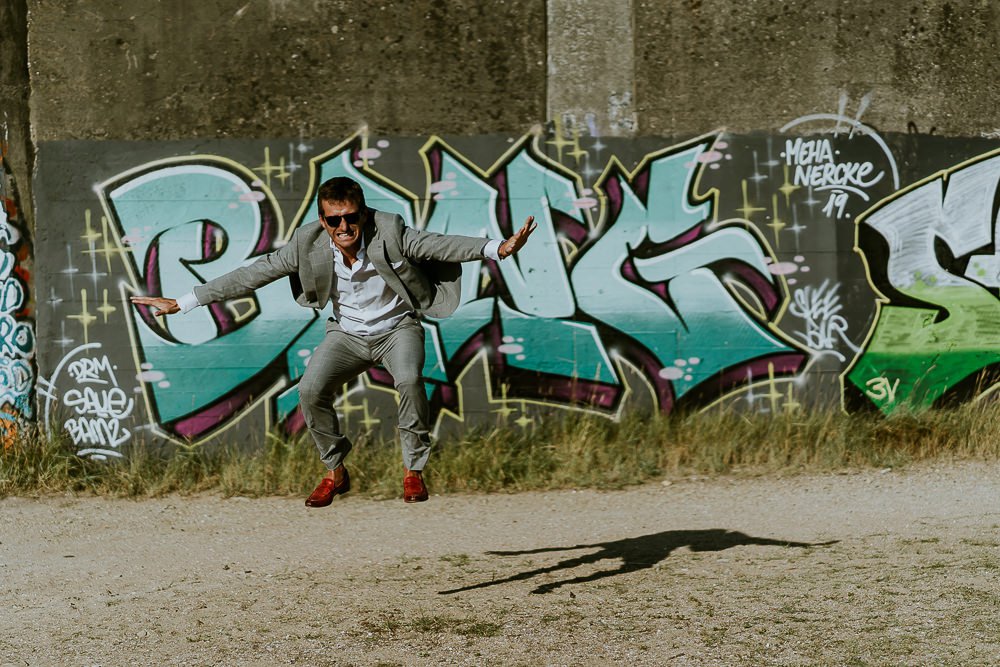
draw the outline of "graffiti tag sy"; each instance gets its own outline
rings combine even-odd
[[[866,394],[875,401],[891,403],[895,402],[896,392],[900,382],[898,377],[894,382],[890,382],[888,378],[882,377],[868,379],[866,383],[867,389]]]

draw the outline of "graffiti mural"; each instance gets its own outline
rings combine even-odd
[[[423,373],[440,437],[478,425],[530,428],[548,415],[581,412],[617,419],[632,412],[734,409],[773,413],[820,408],[890,407],[903,402],[928,405],[946,397],[970,398],[991,387],[992,339],[985,334],[998,288],[993,232],[996,168],[983,139],[954,140],[946,153],[921,150],[925,136],[883,135],[861,122],[859,113],[819,113],[790,121],[775,134],[736,135],[721,131],[684,139],[601,137],[595,127],[566,129],[559,121],[523,136],[381,137],[362,132],[337,142],[314,139],[151,144],[136,148],[81,142],[54,142],[40,146],[39,220],[60,218],[60,230],[45,234],[45,273],[37,278],[46,335],[39,341],[45,423],[65,430],[83,456],[119,458],[132,442],[150,439],[186,443],[262,440],[268,429],[302,430],[296,387],[331,314],[297,306],[288,280],[279,280],[246,297],[162,319],[128,302],[130,294],[177,295],[283,246],[296,228],[315,219],[317,185],[335,175],[361,181],[371,207],[399,214],[411,226],[439,232],[503,239],[529,214],[540,224],[531,241],[513,261],[462,264],[461,304],[452,318],[424,320],[427,358]],[[336,405],[349,431],[392,431],[396,397],[389,374],[378,367],[342,389]]]
[[[974,399],[991,390],[1000,376],[1000,301],[1000,269],[997,240],[997,205],[1000,180],[1000,156],[991,153],[936,174],[909,187],[869,210],[858,222],[858,244],[880,296],[878,316],[863,349],[845,377],[845,398],[852,406],[868,401],[885,413],[902,406],[917,409]]]
[[[19,431],[19,423],[34,418],[34,396],[35,373],[34,369],[35,339],[31,308],[30,289],[31,278],[28,267],[31,259],[31,250],[26,231],[19,225],[19,217],[13,182],[0,155],[0,440],[4,447],[9,446]]]
[[[502,238],[511,232],[513,221],[534,214],[540,223],[533,242],[511,263],[476,262],[464,264],[462,304],[452,318],[426,322],[428,355],[424,374],[435,408],[461,414],[457,380],[477,355],[486,354],[495,388],[508,387],[507,396],[611,412],[618,410],[625,389],[616,366],[629,363],[653,386],[660,408],[666,411],[690,394],[703,399],[765,376],[795,374],[806,356],[767,325],[783,298],[779,281],[768,269],[767,250],[747,227],[737,224],[715,225],[714,198],[695,194],[701,156],[712,148],[712,137],[650,155],[630,174],[614,161],[587,193],[577,178],[542,155],[530,136],[521,139],[483,172],[446,143],[434,138],[419,150],[427,175],[425,207],[418,211],[419,199],[383,176],[365,159],[373,156],[359,136],[310,160],[310,182],[295,221],[286,225],[270,189],[248,168],[208,156],[158,161],[116,176],[98,186],[109,222],[127,254],[130,279],[122,293],[179,294],[278,247],[312,212],[318,182],[343,174],[362,182],[374,207],[400,213],[408,223],[436,232]],[[158,428],[177,438],[199,439],[226,425],[258,401],[267,401],[276,420],[295,420],[295,383],[325,330],[325,318],[296,306],[282,280],[259,290],[254,296],[160,321],[140,306],[131,321],[137,374],[156,380],[142,383],[148,409]],[[726,284],[737,280],[763,305],[763,316],[744,307]],[[699,343],[716,330],[731,331],[738,345],[711,350]],[[376,370],[367,378],[372,385],[391,389],[391,378]]]

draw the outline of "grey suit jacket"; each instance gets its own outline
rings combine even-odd
[[[369,221],[362,229],[366,252],[376,270],[390,288],[417,312],[436,318],[447,317],[454,312],[460,301],[461,262],[484,259],[483,250],[487,242],[485,238],[437,234],[407,227],[400,216],[369,209]],[[299,227],[286,245],[254,262],[194,288],[194,293],[201,305],[248,295],[258,288],[284,276],[290,277],[296,301],[303,306],[321,309],[327,304],[335,290],[334,260],[329,237],[319,220]]]

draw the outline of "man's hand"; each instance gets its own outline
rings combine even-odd
[[[498,253],[501,258],[507,258],[517,253],[520,248],[524,246],[528,238],[538,225],[534,223],[534,217],[529,215],[524,224],[513,236],[506,240],[499,246]]]
[[[132,303],[158,309],[152,314],[159,316],[173,314],[181,311],[175,299],[162,297],[131,296],[130,299]]]

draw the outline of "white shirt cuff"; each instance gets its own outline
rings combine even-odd
[[[502,258],[499,255],[499,248],[503,241],[494,239],[487,242],[482,251],[484,256],[495,261],[501,261]]]
[[[183,295],[176,299],[177,304],[182,313],[186,313],[201,305],[198,300],[193,291]]]

